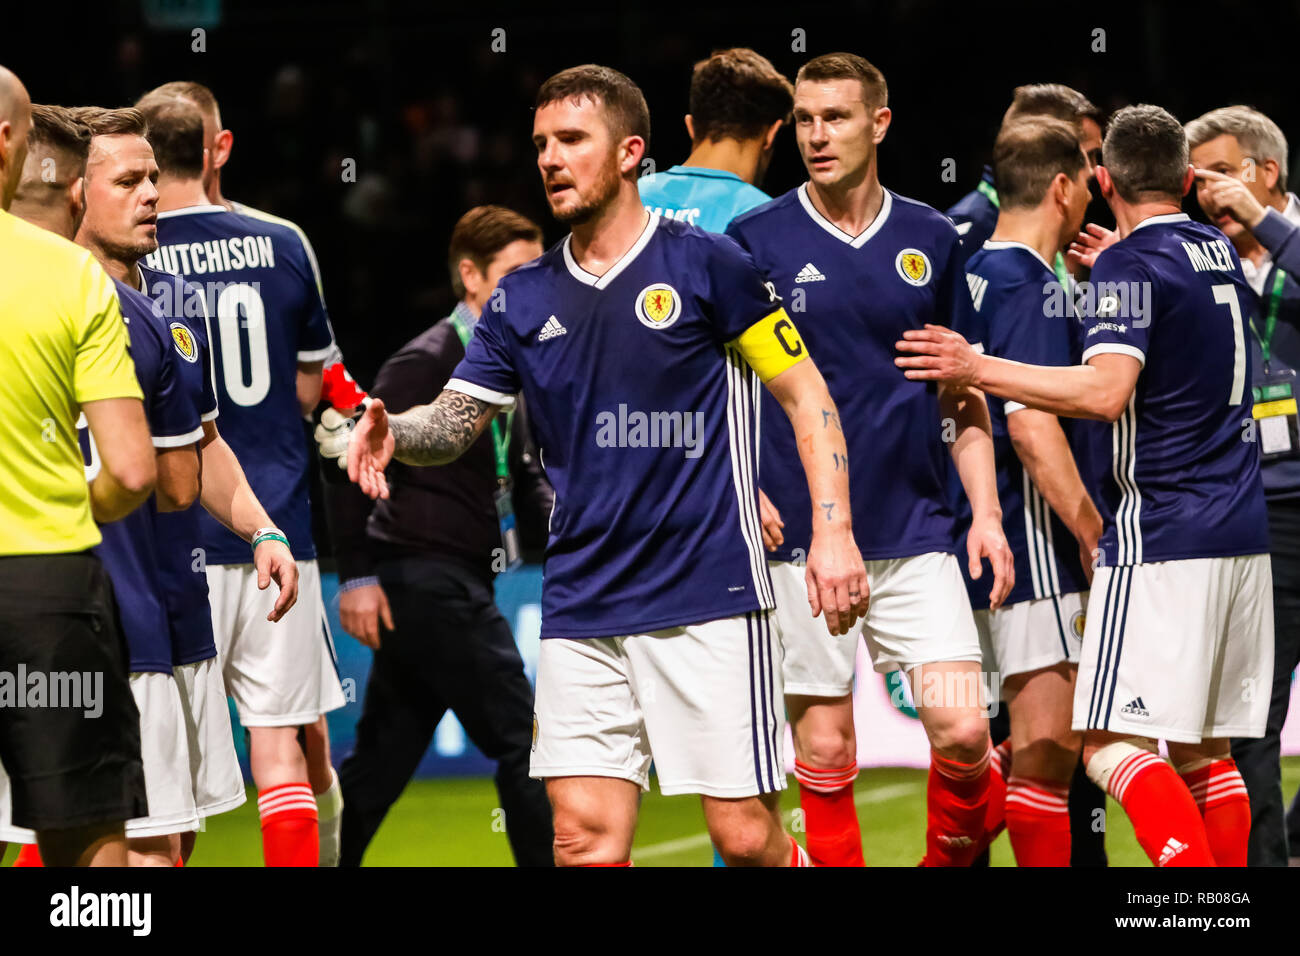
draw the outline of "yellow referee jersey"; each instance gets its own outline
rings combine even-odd
[[[0,555],[73,552],[93,547],[102,540],[91,515],[87,482],[76,429],[81,403],[118,397],[142,397],[127,349],[128,340],[113,282],[88,251],[0,210]]]

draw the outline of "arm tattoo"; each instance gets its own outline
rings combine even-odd
[[[395,440],[394,458],[411,465],[436,465],[449,463],[457,458],[470,446],[490,420],[496,406],[454,390],[444,390],[433,403],[417,407],[403,414],[390,417],[389,426]]]
[[[838,413],[835,411],[822,409],[823,421],[823,427],[826,428],[833,424],[837,430],[842,431],[841,425]]]
[[[829,522],[832,518],[833,510],[834,506],[834,502],[821,502],[819,507],[825,509],[826,519]]]

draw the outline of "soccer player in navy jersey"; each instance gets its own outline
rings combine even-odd
[[[1249,386],[1251,365],[1246,326],[1254,317],[1254,298],[1233,248],[1217,229],[1191,222],[1180,207],[1194,179],[1186,137],[1178,120],[1159,107],[1141,104],[1117,112],[1107,129],[1097,183],[1116,217],[1120,240],[1097,256],[1085,305],[1084,364],[1067,369],[1025,364],[980,354],[953,331],[933,326],[904,333],[896,362],[912,380],[971,384],[1001,398],[1055,414],[1112,423],[1091,433],[1093,448],[1110,460],[1099,503],[1105,528],[1089,601],[1072,725],[1084,733],[1083,753],[1089,776],[1121,803],[1152,863],[1162,866],[1245,865],[1250,821],[1248,795],[1229,751],[1229,738],[1263,736],[1273,669],[1273,615],[1266,512]],[[1166,741],[1172,766],[1156,754],[1158,739]]]
[[[199,514],[215,636],[226,685],[250,734],[250,761],[259,796],[264,855],[269,865],[317,865],[319,858],[317,807],[297,731],[344,702],[323,605],[311,534],[306,482],[309,453],[301,419],[320,397],[320,362],[333,343],[314,259],[295,229],[265,217],[234,213],[208,202],[201,182],[207,155],[202,146],[202,117],[190,103],[174,101],[148,111],[154,135],[189,147],[165,150],[160,184],[159,249],[148,258],[151,265],[203,283],[211,321],[215,387],[222,414],[223,434],[247,475],[247,485],[266,508],[228,521],[215,514]],[[303,605],[278,613],[254,558],[265,541],[290,547],[302,579]],[[249,518],[268,523],[250,528]]]
[[[1013,100],[1002,119],[1003,128],[1016,121],[1040,117],[1052,117],[1076,125],[1082,146],[1091,167],[1101,161],[1101,112],[1086,96],[1066,85],[1051,83],[1022,85],[1014,91]],[[945,212],[957,228],[967,258],[980,250],[995,228],[999,213],[1000,201],[991,166],[985,166],[978,186]],[[1053,258],[1053,265],[1059,274],[1064,274],[1064,261]]]
[[[806,596],[834,635],[845,631],[866,608],[866,579],[852,535],[843,438],[833,401],[780,301],[746,255],[732,241],[646,212],[634,181],[649,135],[649,112],[636,84],[610,68],[582,65],[554,75],[538,91],[533,133],[542,180],[553,214],[573,230],[563,242],[503,279],[458,369],[436,401],[391,418],[373,401],[352,435],[348,474],[372,497],[388,494],[383,469],[394,456],[411,465],[454,460],[521,390],[529,405],[531,430],[556,496],[546,560],[532,775],[545,779],[553,808],[556,862],[561,865],[628,865],[638,806],[653,759],[663,793],[700,793],[711,838],[729,865],[802,865],[807,857],[781,827],[776,793],[785,786],[780,648],[770,624],[771,584],[764,561],[755,482],[750,365],[781,400],[796,429],[817,519],[806,576]]]
[[[1010,714],[1010,738],[999,768],[1005,783],[1005,821],[1017,862],[1023,866],[1069,866],[1072,848],[1068,795],[1081,744],[1080,735],[1071,729],[1071,710],[1092,556],[1102,529],[1090,482],[1081,476],[1072,448],[1084,444],[1084,422],[1060,422],[1055,415],[1015,403],[993,400],[990,405],[1004,531],[1015,558],[1016,582],[1001,609],[989,610],[989,588],[983,582],[967,581],[987,670],[1000,675],[1002,695]],[[1078,232],[1090,199],[1091,165],[1082,150],[1075,125],[1041,116],[1004,124],[993,149],[993,171],[1000,201],[996,228],[965,266],[985,354],[1046,366],[1076,365],[1081,353],[1082,329],[1070,294],[1057,278],[1052,263]],[[962,501],[958,520],[963,527],[970,522],[969,507]]]
[[[233,153],[234,133],[223,126],[219,103],[207,86],[193,81],[172,81],[147,92],[135,105],[157,121],[176,100],[194,106],[201,116],[206,160],[200,179],[208,202],[238,213],[268,219],[295,232],[314,268],[315,252],[305,232],[294,223],[226,198],[222,193],[221,173]],[[341,789],[331,763],[328,724],[323,713],[301,729],[308,777],[318,808],[319,863],[323,866],[337,866],[343,803]],[[322,417],[321,450],[324,456],[330,446],[345,448],[355,408],[365,402],[366,395],[348,373],[336,343],[321,359],[322,369],[318,388],[314,374],[299,374],[300,398],[305,408],[315,394],[330,406]],[[317,269],[318,293],[323,297]]]
[[[131,689],[140,715],[140,739],[149,816],[130,819],[125,826],[129,865],[173,865],[179,856],[179,830],[198,827],[186,761],[174,759],[187,750],[181,700],[173,677],[158,545],[152,519],[154,511],[187,508],[199,493],[199,460],[195,444],[201,436],[198,413],[183,395],[171,334],[154,315],[133,262],[153,245],[156,213],[156,172],[138,111],[81,110],[76,120],[65,112],[63,122],[86,126],[95,135],[89,140],[84,179],[85,217],[64,219],[65,228],[77,219],[76,241],[91,251],[113,279],[130,338],[130,351],[144,400],[157,462],[156,496],[121,520],[101,526],[103,541],[96,550],[112,582],[128,650]],[[100,468],[99,454],[84,420],[79,432],[88,480],[93,480]],[[36,863],[32,847],[23,854],[25,866]],[[35,843],[35,833],[17,842]]]
[[[907,673],[932,748],[925,865],[969,865],[982,839],[990,781],[989,728],[980,689],[980,645],[954,550],[957,530],[945,487],[950,453],[974,511],[965,554],[973,576],[980,577],[983,557],[993,566],[992,606],[998,607],[1011,585],[1012,561],[1002,530],[987,409],[982,395],[967,387],[935,388],[908,382],[892,365],[892,344],[904,330],[933,322],[969,331],[973,321],[959,238],[952,224],[934,209],[885,189],[878,180],[877,151],[891,120],[885,77],[872,64],[853,53],[820,56],[804,64],[796,78],[794,118],[797,141],[810,181],[733,221],[727,232],[745,248],[799,318],[811,358],[820,365],[840,411],[850,455],[840,466],[850,478],[857,544],[870,582],[871,602],[862,625],[830,641],[802,601],[802,563],[819,516],[804,500],[794,465],[800,440],[768,401],[763,406],[760,482],[777,518],[769,523],[769,537],[779,539],[771,567],[785,656],[786,705],[795,740],[796,772],[813,861],[833,865],[864,865],[852,787],[858,771],[851,696],[858,638],[864,636],[877,670]]]

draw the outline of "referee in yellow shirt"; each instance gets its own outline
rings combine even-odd
[[[89,252],[7,213],[22,171],[31,116],[29,94],[15,75],[0,66],[0,758],[10,778],[13,824],[35,830],[46,865],[126,865],[123,821],[147,814],[139,738],[139,716],[127,680],[125,650],[106,573],[89,550],[101,541],[96,523],[118,520],[147,499],[155,481],[154,456],[120,310],[111,281]],[[99,456],[87,469],[77,439],[77,418],[84,413]]]

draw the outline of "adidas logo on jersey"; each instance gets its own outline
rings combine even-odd
[[[1187,849],[1188,845],[1179,841],[1171,836],[1162,850],[1156,866],[1165,866],[1177,855]]]
[[[1121,708],[1121,713],[1139,717],[1149,717],[1150,713],[1145,707],[1144,703],[1139,696]]]
[[[819,281],[824,281],[826,277],[821,273],[817,269],[810,261],[796,274],[795,283],[801,283]]]
[[[555,315],[551,315],[538,335],[538,341],[543,342],[562,335],[567,334],[567,330],[564,326],[560,324]]]

